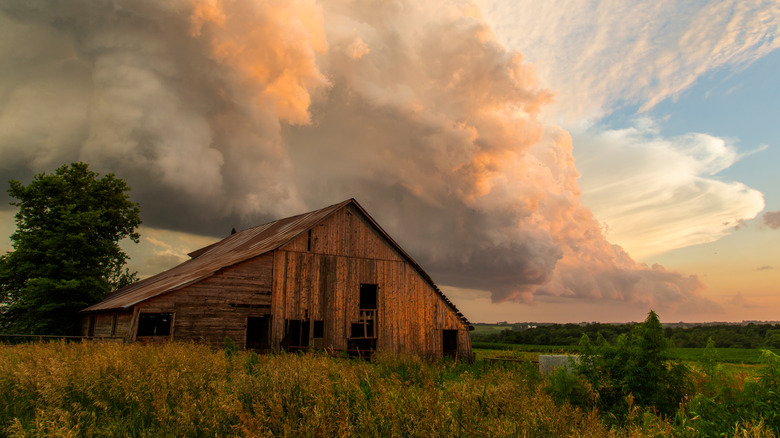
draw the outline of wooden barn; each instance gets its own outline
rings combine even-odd
[[[323,209],[269,223],[235,233],[218,242],[190,253],[191,259],[171,269],[113,292],[105,300],[82,311],[82,333],[87,336],[123,337],[129,342],[163,342],[174,340],[207,342],[220,347],[228,336],[240,347],[262,351],[302,348],[330,349],[365,355],[374,351],[411,352],[427,357],[454,356],[471,359],[470,323],[446,297],[422,269],[371,217],[353,198]]]

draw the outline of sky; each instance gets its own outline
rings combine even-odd
[[[242,229],[353,198],[418,262],[471,321],[608,322],[640,321],[653,308],[663,321],[777,320],[780,306],[780,172],[780,105],[780,4],[776,1],[512,1],[382,1],[124,0],[52,2],[33,0],[7,0],[0,5],[0,180],[30,181],[33,175],[75,161],[87,161],[93,170],[125,178],[142,210],[141,243],[124,245],[131,257],[130,268],[144,278],[185,261],[187,253]],[[13,210],[5,193],[0,194],[0,237],[14,232]],[[0,252],[13,250],[9,239],[0,241]]]

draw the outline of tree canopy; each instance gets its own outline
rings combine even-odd
[[[716,348],[780,348],[780,324],[760,323],[750,323],[744,324],[734,323],[682,324],[678,326],[668,326],[664,328],[664,335],[671,340],[673,346],[679,348],[704,348],[707,344],[708,339],[712,339]],[[615,324],[597,323],[583,324],[560,324],[540,325],[531,329],[526,324],[516,324],[499,332],[472,333],[472,340],[476,342],[497,342],[511,344],[552,345],[577,345],[582,335],[586,334],[590,339],[595,339],[600,335],[613,344],[621,334],[629,335],[636,323]]]
[[[78,311],[103,299],[110,290],[132,282],[136,276],[123,267],[129,258],[118,243],[127,237],[137,243],[140,235],[134,230],[141,224],[139,206],[131,201],[128,194],[130,189],[124,181],[110,173],[102,176],[88,169],[88,164],[78,162],[60,167],[52,174],[40,173],[26,186],[12,179],[8,193],[18,201],[10,203],[19,208],[16,217],[16,231],[11,236],[13,250],[0,257],[0,331],[11,333],[55,334],[71,334],[77,331]]]
[[[604,412],[610,412],[618,417],[628,414],[632,403],[653,408],[666,415],[672,415],[679,406],[680,401],[688,389],[687,375],[689,370],[680,363],[670,364],[669,348],[670,344],[664,335],[664,330],[656,313],[651,310],[644,322],[634,326],[631,333],[618,336],[615,343],[611,344],[602,337],[597,338],[596,342],[592,343],[587,335],[583,335],[581,342],[581,350],[578,371],[588,382],[597,394],[598,408]]]

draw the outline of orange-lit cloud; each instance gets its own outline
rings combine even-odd
[[[129,180],[149,226],[221,235],[230,229],[356,197],[440,284],[490,291],[492,301],[532,302],[540,297],[658,306],[711,305],[698,295],[703,286],[698,278],[635,262],[624,250],[607,242],[600,224],[581,202],[569,133],[539,120],[539,112],[552,101],[553,92],[539,87],[534,69],[518,53],[504,49],[472,5],[459,2],[386,2],[314,1],[261,3],[250,1],[118,1],[106,10],[86,0],[49,9],[46,2],[6,1],[0,24],[6,36],[28,35],[26,51],[3,45],[3,57],[19,67],[0,75],[0,84],[15,98],[1,102],[0,114],[12,114],[28,131],[43,130],[49,138],[32,135],[19,138],[28,155],[11,158],[17,149],[0,142],[0,159],[13,159],[17,169],[47,170],[69,159],[87,159],[97,170],[112,171]],[[60,118],[57,108],[46,108],[46,102],[66,102],[72,99],[74,111]],[[71,74],[76,91],[55,79],[63,72]],[[40,89],[52,79],[55,85],[42,97],[26,91]],[[10,137],[8,121],[1,120],[0,138]],[[37,109],[34,114],[19,111],[26,107]]]

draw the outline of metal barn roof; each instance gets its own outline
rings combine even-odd
[[[222,269],[277,249],[313,227],[338,210],[351,204],[358,208],[383,236],[418,272],[469,327],[470,323],[447,298],[422,269],[373,219],[353,198],[322,209],[268,223],[235,233],[220,241],[190,253],[192,259],[161,273],[129,285],[112,293],[103,301],[87,308],[82,312],[128,309],[139,303],[162,294],[174,291],[210,277]]]

